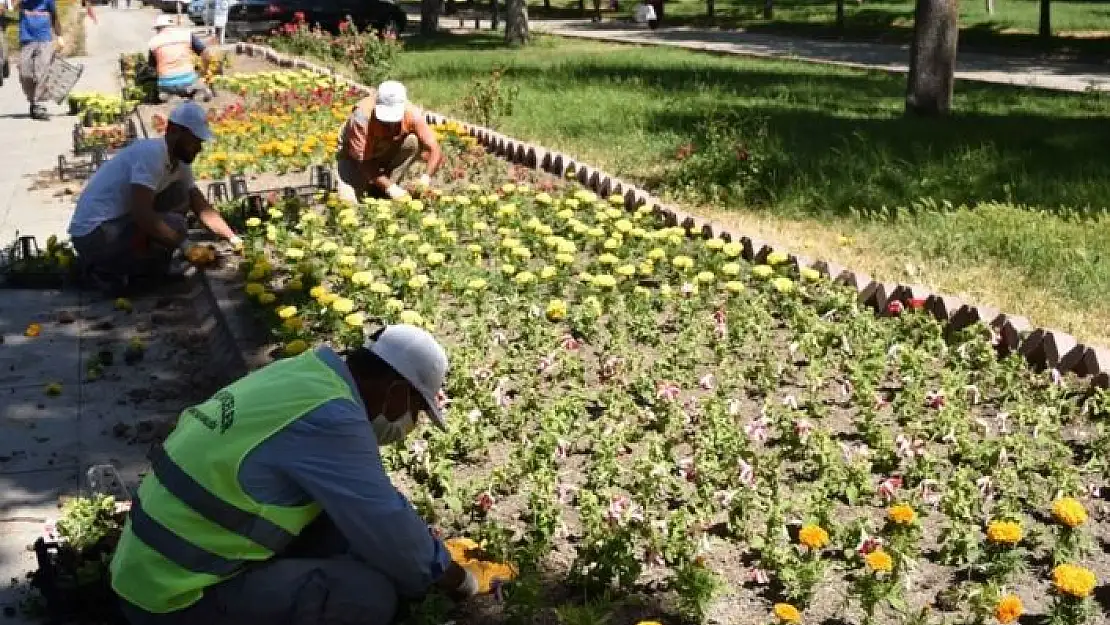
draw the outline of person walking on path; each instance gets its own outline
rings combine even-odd
[[[517,572],[510,565],[468,558],[475,543],[461,537],[444,542],[434,534],[392,482],[382,463],[380,447],[400,444],[416,427],[421,412],[436,426],[446,429],[440,398],[448,367],[446,351],[429,332],[408,324],[383,327],[359,347],[342,355],[325,346],[267,365],[223,388],[202,404],[185,409],[163,446],[152,453],[152,472],[142,479],[110,567],[112,588],[121,599],[121,612],[132,625],[342,625],[391,623],[401,600],[420,597],[435,587],[457,601],[488,592],[500,581],[511,581]]]
[[[46,76],[57,49],[64,47],[65,43],[59,21],[55,0],[20,0],[17,4],[19,15],[19,42],[21,47],[19,65],[21,85],[29,103],[30,117],[43,121],[49,118],[46,109],[38,103],[40,87]]]
[[[13,0],[0,0],[0,87],[10,77],[10,66],[8,53],[6,43],[6,31],[10,21],[9,13],[14,8],[13,4]]]
[[[155,34],[148,43],[148,64],[156,70],[158,89],[163,92],[190,98],[196,92],[202,92],[207,96],[208,90],[196,71],[193,61],[193,53],[207,57],[210,53],[202,40],[188,29],[180,27],[176,17],[169,15],[159,15],[156,19],[154,25]]]
[[[196,187],[190,165],[212,135],[204,109],[196,103],[184,102],[171,112],[164,138],[138,139],[99,168],[80,195],[68,230],[84,276],[112,296],[123,295],[137,280],[152,279],[156,281],[172,276],[171,261],[176,250],[186,251],[188,247],[186,213],[192,209],[204,227],[239,248],[242,241]]]
[[[409,103],[405,86],[397,81],[387,81],[380,84],[370,95],[359,102],[342,126],[339,135],[339,152],[337,156],[338,196],[349,203],[357,203],[366,197],[399,198],[407,193],[398,183],[406,176],[411,165],[422,152],[428,170],[419,179],[420,186],[427,186],[443,162],[443,154],[434,134],[419,109]]]

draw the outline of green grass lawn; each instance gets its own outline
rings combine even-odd
[[[609,172],[644,185],[654,193],[768,237],[802,253],[839,260],[887,279],[910,280],[1032,316],[1036,321],[1110,343],[1110,264],[1104,256],[1110,236],[1110,164],[1104,153],[1110,142],[1110,96],[1067,94],[959,83],[953,119],[917,121],[902,117],[904,77],[824,66],[708,55],[674,49],[625,46],[544,37],[520,52],[501,48],[498,37],[479,35],[408,41],[395,74],[410,86],[412,97],[433,110],[462,115],[461,96],[474,81],[487,80],[493,67],[505,67],[505,82],[520,89],[513,116],[502,119],[502,131],[574,155]]]

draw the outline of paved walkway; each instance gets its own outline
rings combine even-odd
[[[535,31],[569,37],[648,45],[663,45],[703,51],[761,57],[790,59],[904,73],[908,71],[909,45],[817,40],[728,30],[699,29],[683,27],[665,28],[653,31],[627,22],[610,21],[595,23],[588,20],[535,20],[529,23]],[[1110,90],[1110,65],[1087,65],[1063,63],[1047,63],[1035,59],[993,54],[967,52],[958,55],[956,75],[958,79],[1012,85],[1028,86],[1063,91]],[[459,17],[444,17],[441,22],[442,28],[457,30],[461,27]],[[468,17],[463,28],[472,28],[475,24],[473,17]],[[489,20],[483,19],[480,23],[482,28],[489,28]]]
[[[0,87],[0,211],[0,241],[5,245],[13,239],[16,231],[43,239],[50,234],[64,235],[73,204],[73,197],[53,198],[49,193],[29,190],[33,176],[57,166],[58,155],[70,155],[72,148],[72,131],[77,118],[65,115],[68,106],[50,103],[48,107],[54,116],[50,121],[40,122],[28,118],[28,107],[13,67],[12,80]],[[156,14],[153,10],[114,10],[107,7],[97,7],[99,25],[86,21],[86,56],[70,60],[84,65],[84,71],[73,91],[95,91],[119,95],[118,58],[119,52],[142,50],[151,35],[151,25]]]
[[[0,580],[0,607],[15,607],[23,594],[8,587],[8,579],[22,579],[34,566],[34,557],[24,549],[41,533],[44,520],[57,515],[57,496],[72,493],[82,484],[81,475],[88,465],[110,461],[133,472],[144,465],[145,445],[129,445],[124,435],[136,433],[140,423],[172,411],[149,399],[151,382],[173,378],[178,358],[167,341],[158,341],[154,322],[145,308],[154,308],[152,303],[136,302],[133,314],[115,310],[111,301],[89,301],[79,292],[0,290]],[[45,123],[27,117],[27,105],[16,80],[0,86],[0,242],[6,247],[17,230],[43,239],[50,234],[64,235],[74,198],[58,199],[40,191],[29,191],[29,176],[53,166],[59,154],[69,154],[74,117],[64,116],[64,107],[51,105],[55,118]],[[142,49],[155,13],[151,11],[119,11],[98,7],[99,26],[87,22],[87,57],[76,60],[86,67],[77,89],[118,93],[117,60],[120,51]],[[131,338],[141,336],[148,346],[143,361],[130,368],[123,363],[123,349]],[[98,381],[88,381],[88,366],[105,350],[113,352],[115,362]],[[39,323],[42,332],[36,337],[24,336],[30,323]],[[60,383],[61,395],[50,396],[44,391],[48,383]],[[14,625],[25,620],[19,615],[3,620]]]

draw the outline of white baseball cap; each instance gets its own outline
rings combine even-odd
[[[368,340],[364,346],[390,366],[417,390],[424,399],[429,415],[435,424],[442,429],[447,429],[437,397],[444,384],[448,367],[448,360],[445,350],[430,333],[418,327],[407,324],[389,325],[376,334],[376,338]]]
[[[156,30],[161,28],[177,26],[178,22],[176,18],[170,15],[164,14],[156,17],[153,27]]]
[[[195,102],[188,101],[182,103],[172,111],[168,119],[169,122],[186,128],[195,136],[202,141],[208,141],[212,139],[213,135],[208,123],[206,110]]]
[[[385,81],[379,85],[376,91],[376,100],[374,112],[375,118],[382,122],[389,123],[399,122],[403,119],[407,102],[407,91],[403,84],[397,81]]]

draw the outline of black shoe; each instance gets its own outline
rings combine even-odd
[[[47,111],[44,106],[38,105],[32,105],[30,111],[30,116],[36,120],[45,121],[51,119]]]
[[[0,66],[0,78],[5,79],[10,78],[10,64],[8,60],[4,58],[2,66]],[[1,80],[0,84],[2,84]]]

